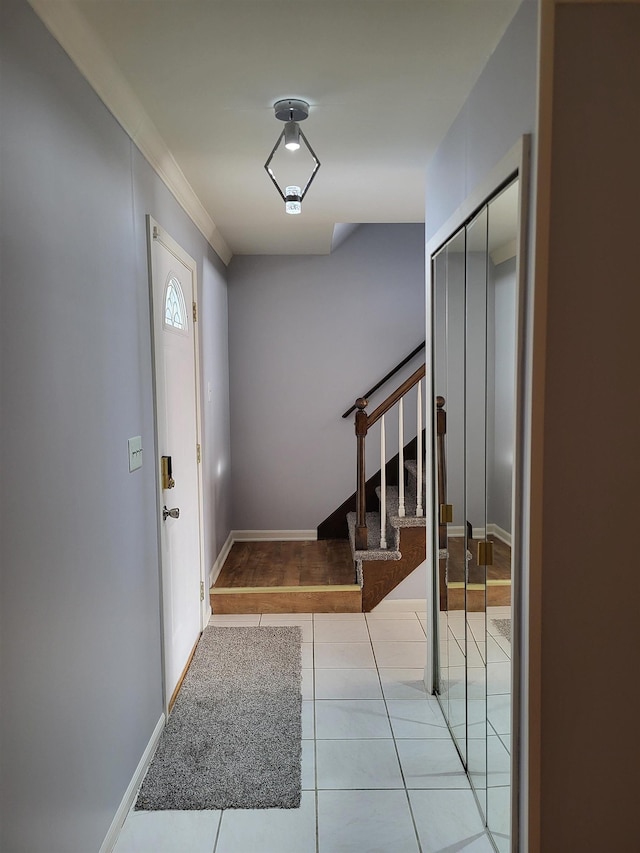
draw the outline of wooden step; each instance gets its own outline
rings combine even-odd
[[[426,532],[425,527],[404,527],[399,529],[399,549],[401,556],[399,560],[372,560],[362,559],[362,575],[363,579],[362,602],[362,608],[364,612],[369,612],[390,592],[416,568],[426,559]]]
[[[362,589],[356,584],[327,584],[325,585],[253,587],[211,587],[210,592],[211,607],[214,614],[283,613],[341,613],[362,612]]]
[[[464,583],[457,582],[449,584],[441,602],[441,610],[458,611],[464,610],[466,601],[466,610],[470,612],[483,612],[487,606],[509,606],[511,602],[511,582],[507,580],[488,580],[486,588],[481,584],[469,584],[465,592]]]

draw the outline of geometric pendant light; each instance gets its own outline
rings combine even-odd
[[[301,204],[321,164],[300,127],[299,123],[307,118],[309,113],[309,104],[302,100],[290,98],[277,101],[274,105],[275,117],[285,124],[265,164],[265,168],[278,192],[285,203],[285,212],[293,215],[301,213]],[[303,143],[310,154],[313,161],[313,168],[304,188],[296,185],[286,186],[284,190],[280,187],[270,166],[272,160],[281,143],[288,151],[297,151]]]

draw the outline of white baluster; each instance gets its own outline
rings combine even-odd
[[[405,495],[404,472],[404,449],[403,445],[404,439],[403,412],[403,398],[400,397],[398,409],[398,423],[399,445],[399,494],[398,517],[405,517]]]
[[[423,517],[422,492],[422,476],[423,462],[422,439],[422,380],[419,380],[417,387],[417,458],[416,462],[417,466],[417,490],[416,517]]]
[[[380,549],[387,549],[386,534],[386,445],[385,422],[384,414],[381,419],[381,430],[380,434],[381,450],[381,463],[380,508]]]

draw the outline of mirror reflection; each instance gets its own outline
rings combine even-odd
[[[486,748],[487,741],[486,666],[481,648],[486,636],[486,556],[479,552],[487,539],[487,453],[487,364],[488,330],[487,321],[488,257],[487,238],[488,210],[486,206],[467,226],[466,266],[465,357],[465,495],[466,603],[465,622],[467,653],[466,686],[468,723],[467,734],[468,773],[482,814],[486,818],[486,793],[487,781]]]
[[[512,614],[512,512],[514,471],[517,302],[517,239],[519,187],[517,178],[479,210],[432,258],[434,375],[438,425],[436,446],[438,561],[436,600],[439,608],[438,696],[485,822],[499,850],[510,850],[512,673],[511,638]]]
[[[437,258],[438,272],[435,284],[435,308],[442,334],[435,339],[438,354],[435,361],[437,376],[436,386],[442,399],[441,414],[448,426],[440,432],[439,456],[440,460],[440,505],[451,507],[451,521],[439,520],[441,586],[439,594],[441,601],[441,628],[440,647],[442,654],[440,677],[440,694],[446,705],[446,714],[452,734],[462,758],[466,763],[467,737],[465,602],[465,547],[461,532],[464,528],[465,481],[464,474],[464,351],[465,307],[465,253],[466,235],[463,228],[449,242]]]

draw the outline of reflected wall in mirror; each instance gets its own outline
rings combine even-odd
[[[512,678],[511,633],[512,527],[514,478],[517,297],[517,248],[519,185],[517,178],[488,201],[432,256],[433,339],[433,385],[438,413],[434,468],[437,472],[437,515],[438,545],[435,599],[439,608],[437,687],[439,700],[483,816],[498,850],[510,851]]]
[[[451,522],[439,519],[439,539],[441,582],[439,597],[441,601],[440,622],[440,697],[446,708],[446,716],[458,750],[466,763],[467,737],[465,604],[465,549],[463,536],[465,495],[464,460],[464,414],[465,372],[464,349],[459,345],[464,341],[466,276],[464,263],[466,236],[464,228],[449,241],[438,256],[434,293],[434,307],[442,333],[434,341],[436,348],[437,389],[442,401],[441,420],[448,420],[447,428],[441,431],[438,450],[440,504],[451,507]]]
[[[486,632],[486,566],[478,553],[479,544],[486,540],[487,513],[486,489],[487,475],[487,326],[488,258],[487,237],[488,211],[486,205],[467,226],[466,268],[465,355],[466,369],[464,471],[465,480],[466,596],[465,626],[467,650],[466,685],[468,726],[468,772],[482,815],[486,818],[486,793],[487,781],[486,748],[487,744],[486,659],[482,653]]]

